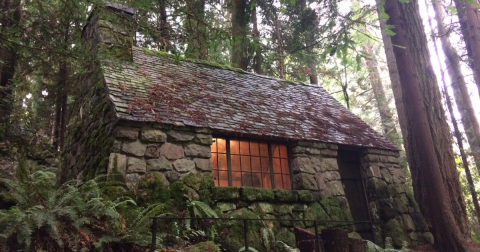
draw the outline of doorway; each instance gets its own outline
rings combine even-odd
[[[370,212],[365,190],[364,182],[362,179],[360,171],[360,156],[358,151],[352,150],[345,150],[339,149],[338,154],[337,161],[342,182],[347,200],[349,204],[353,219],[356,222],[363,222],[355,224],[355,231],[364,239],[373,241],[372,225],[371,221]]]

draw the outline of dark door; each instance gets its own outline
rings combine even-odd
[[[362,181],[360,170],[360,164],[359,155],[357,151],[339,149],[337,161],[344,189],[354,221],[359,222],[365,222],[355,224],[356,232],[360,234],[363,239],[373,240],[372,229],[370,214],[365,192],[363,180]]]

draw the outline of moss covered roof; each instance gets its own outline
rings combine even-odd
[[[201,62],[188,61],[136,47],[133,47],[133,62],[124,62],[104,61],[103,67],[107,88],[110,98],[115,106],[118,118],[126,120],[168,123],[199,127],[207,127],[217,131],[289,139],[303,139],[357,146],[371,147],[385,149],[397,149],[387,139],[376,132],[337,101],[322,87],[291,82],[271,77],[258,75]]]

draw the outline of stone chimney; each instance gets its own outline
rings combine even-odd
[[[82,37],[82,44],[88,48],[89,48],[92,54],[99,54],[101,57],[122,60],[132,61],[133,57],[132,53],[133,39],[135,35],[134,22],[133,18],[134,14],[134,9],[120,4],[110,3],[106,3],[106,6],[99,6],[94,9],[88,18],[86,26],[83,28]]]

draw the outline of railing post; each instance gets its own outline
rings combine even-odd
[[[151,252],[154,252],[156,249],[156,240],[157,224],[157,220],[154,216],[152,219],[153,219],[152,232],[152,237]]]
[[[244,224],[244,233],[245,247],[245,251],[247,252],[251,251],[249,250],[248,237],[248,220],[246,219],[243,220]]]
[[[321,251],[320,244],[318,229],[318,226],[317,221],[314,221],[315,235],[316,247],[315,252],[319,252]]]

